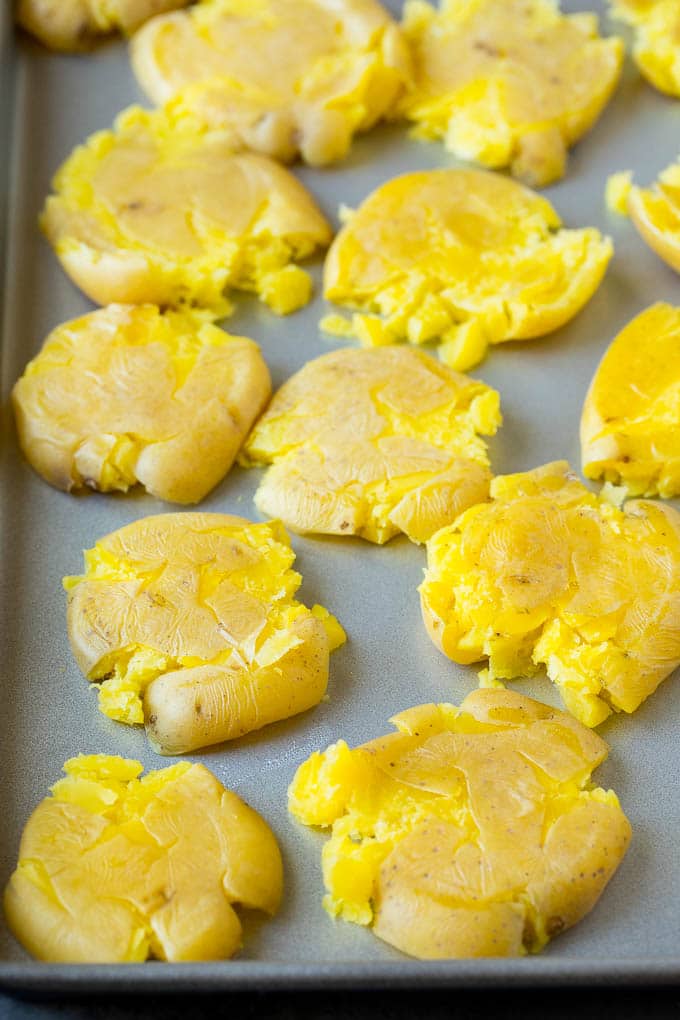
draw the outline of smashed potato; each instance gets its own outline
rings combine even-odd
[[[181,503],[198,502],[225,476],[253,422],[266,403],[270,393],[269,371],[254,341],[228,335],[199,313],[160,312],[156,306],[112,305],[55,328],[15,386],[12,395],[21,447],[32,466],[51,484],[68,492],[86,485],[102,491],[127,490],[138,482],[159,498]]]
[[[487,498],[490,477],[485,444],[479,434],[493,434],[501,422],[498,393],[483,384],[461,376],[421,352],[397,347],[370,349],[342,349],[310,362],[283,385],[248,439],[241,458],[248,464],[272,464],[254,499],[263,514],[279,518],[294,531],[361,536],[380,544],[402,531],[417,543],[423,541],[468,506]]]
[[[612,15],[633,27],[635,34],[633,57],[643,76],[659,90],[670,95],[680,97],[680,8],[676,0],[609,0]]]
[[[407,0],[403,28],[414,55],[415,86],[402,101],[402,112],[417,125],[416,136],[426,140],[441,139],[456,156],[493,168],[510,167],[512,173],[534,186],[545,186],[564,175],[567,150],[593,125],[612,93],[620,77],[624,46],[619,38],[602,39],[598,35],[597,16],[585,13],[563,15],[551,0],[442,0],[439,11],[423,0]]]
[[[307,191],[288,171],[265,157],[249,153],[237,154],[223,132],[202,130],[160,112],[152,113],[133,106],[118,117],[113,130],[97,132],[73,152],[57,174],[40,223],[68,275],[95,303],[151,303],[160,305],[197,304],[225,315],[229,308],[224,291],[231,288],[253,291],[276,312],[284,314],[304,305],[311,298],[311,277],[294,264],[330,242],[330,228]]]
[[[118,29],[130,34],[151,17],[183,7],[190,0],[19,0],[16,11],[16,17],[19,24],[53,50],[72,51],[86,49],[97,39]]]
[[[397,26],[376,0],[351,0],[340,5],[334,0],[260,0],[246,5],[242,0],[210,0],[183,12],[155,19],[134,37],[131,54],[133,68],[145,92],[158,104],[172,100],[172,111],[230,131],[246,147],[288,162],[299,153],[307,163],[321,165],[341,159],[347,154],[354,134],[368,129],[388,112],[410,76],[410,56]]]
[[[377,937],[418,958],[513,956],[540,951],[552,937],[578,922],[594,906],[622,859],[632,832],[615,794],[592,786],[590,774],[607,756],[607,744],[567,715],[514,692],[485,690],[471,693],[460,706],[426,704],[404,711],[391,720],[398,731],[351,750],[342,740],[300,765],[289,791],[291,813],[305,824],[333,828],[322,854],[327,912],[372,928]]]
[[[4,909],[11,931],[31,954],[44,961],[93,963],[142,962],[149,958],[176,962],[225,959],[241,948],[242,927],[234,905],[275,914],[282,894],[282,862],[276,840],[263,819],[200,764],[182,763],[142,776],[142,763],[103,755],[80,755],[64,763],[65,776],[51,788],[53,796],[42,801],[29,818],[22,835],[18,863],[5,890]]]
[[[428,542],[428,569],[420,590],[424,622],[433,641],[448,657],[462,664],[489,658],[481,677],[486,684],[534,673],[543,664],[570,712],[589,727],[598,725],[613,712],[632,713],[680,663],[680,513],[654,502],[630,501],[623,510],[586,489],[561,461],[519,474],[496,477],[491,484],[492,502],[473,507]]]
[[[598,367],[587,394],[581,421],[581,436],[583,471],[586,477],[623,485],[631,496],[660,496],[667,498],[680,494],[680,408],[677,397],[680,380],[680,309],[667,304],[657,303],[633,319],[611,344]]]
[[[380,185],[349,218],[330,248],[325,264],[324,291],[327,300],[361,310],[350,321],[331,315],[322,321],[322,328],[333,334],[355,336],[368,346],[406,340],[412,343],[440,340],[439,356],[453,368],[463,372],[482,360],[490,344],[537,337],[554,330],[572,318],[597,290],[612,254],[612,244],[595,229],[564,230],[558,215],[548,201],[502,175],[472,170],[442,169],[405,174]]]
[[[630,178],[624,176],[625,172],[611,176],[620,179],[622,188],[620,199],[617,205],[617,211],[624,215],[629,214],[637,230],[652,250],[676,271],[680,273],[680,161],[665,168],[650,188],[643,188],[633,185]]]
[[[239,517],[209,513],[176,513],[143,518],[110,534],[85,553],[85,575],[66,578],[68,632],[75,658],[84,675],[99,686],[99,708],[106,716],[128,724],[144,724],[150,744],[160,754],[178,754],[237,737],[317,705],[326,692],[330,652],[346,640],[340,624],[320,605],[310,610],[293,598],[303,578],[290,568],[295,558],[284,528],[277,522],[255,524]]]

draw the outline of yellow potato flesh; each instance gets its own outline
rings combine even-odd
[[[160,753],[174,754],[230,739],[310,708],[321,700],[327,687],[329,652],[345,640],[341,626],[321,607],[310,609],[293,599],[302,577],[290,569],[295,557],[283,528],[277,522],[254,524],[244,519],[218,514],[183,513],[144,518],[109,535],[85,553],[85,575],[64,579],[68,592],[68,629],[74,655],[85,677],[100,684],[99,705],[104,714],[128,724],[144,723],[150,743]]]
[[[638,231],[651,248],[676,271],[680,273],[680,162],[666,168],[660,175],[658,180],[648,189],[632,186],[628,195],[627,209]]]
[[[407,0],[404,11],[404,31],[414,54],[415,87],[400,104],[405,115],[417,125],[416,135],[424,139],[444,139],[447,148],[460,158],[470,159],[490,168],[510,167],[512,173],[534,186],[543,186],[563,176],[567,149],[592,126],[615,88],[621,72],[623,45],[619,38],[601,39],[597,34],[597,17],[587,14],[563,15],[551,0],[442,0],[439,11],[422,0]]]
[[[241,456],[248,464],[273,464],[256,494],[256,504],[263,513],[278,518],[295,531],[358,535],[380,544],[402,531],[417,543],[423,541],[468,506],[487,497],[490,476],[485,444],[478,433],[493,434],[500,423],[498,394],[485,385],[457,374],[420,351],[394,347],[370,350],[342,349],[312,361],[283,385],[252,432]]]
[[[254,341],[228,335],[198,313],[161,313],[157,307],[113,305],[58,327],[49,335],[39,355],[31,361],[12,392],[21,446],[34,468],[51,484],[68,491],[87,485],[103,491],[126,490],[139,481],[157,497],[186,504],[199,501],[227,473],[245,436],[271,393],[269,373]]]
[[[134,37],[131,53],[133,68],[145,92],[158,104],[172,100],[172,112],[233,131],[242,145],[282,160],[290,160],[299,152],[308,163],[325,164],[346,156],[354,133],[368,129],[389,111],[410,75],[410,56],[397,26],[376,0],[355,0],[339,5],[333,0],[210,0],[181,13],[155,19]]]
[[[131,33],[151,17],[185,6],[190,0],[19,0],[16,13],[17,21],[48,47],[58,50],[70,51],[88,48],[97,38],[117,30]]]
[[[665,498],[680,494],[680,309],[660,302],[640,314],[616,337],[605,354],[590,385],[581,420],[581,437],[583,472],[586,477],[623,485],[631,496],[661,496]]]
[[[150,957],[177,962],[228,958],[241,947],[242,931],[235,904],[275,914],[282,894],[282,863],[276,840],[263,819],[200,764],[181,763],[143,776],[140,762],[100,755],[82,755],[65,762],[65,777],[52,786],[53,797],[43,800],[30,817],[22,834],[17,866],[3,895],[5,914],[14,936],[38,959],[53,962],[142,962]]]
[[[553,935],[576,923],[593,907],[626,851],[631,828],[613,792],[593,788],[589,775],[607,756],[606,744],[569,716],[523,696],[505,691],[483,690],[469,695],[458,710],[454,705],[424,705],[402,712],[391,720],[398,731],[352,750],[341,741],[300,765],[289,791],[289,811],[304,824],[333,828],[322,854],[326,908],[331,915],[373,927],[375,934],[405,952],[421,958],[504,956],[539,951]]]
[[[659,90],[673,96],[680,97],[680,8],[675,0],[609,0],[612,15],[632,26],[635,33],[633,56],[643,76]]]
[[[487,683],[533,673],[542,664],[558,688],[567,708],[588,727],[598,725],[613,711],[633,712],[680,663],[680,516],[675,510],[652,502],[634,501],[621,510],[587,490],[568,470],[566,463],[556,462],[523,474],[496,477],[491,485],[492,502],[471,508],[449,527],[438,532],[428,544],[428,569],[420,590],[424,621],[435,644],[454,662],[470,663],[489,658],[481,679]]]
[[[231,288],[254,291],[276,311],[286,313],[309,301],[312,285],[307,273],[292,264],[329,243],[331,230],[304,187],[282,167],[260,155],[236,152],[225,132],[200,130],[162,113],[153,113],[132,107],[118,117],[113,131],[98,132],[74,151],[57,174],[40,223],[66,271],[89,297],[101,304],[114,303],[197,304],[224,313],[229,309],[224,292]]]
[[[451,169],[416,172],[388,181],[369,196],[349,219],[332,244],[325,264],[324,291],[326,299],[360,310],[349,323],[332,318],[321,322],[326,331],[354,335],[367,344],[383,344],[405,339],[413,343],[440,340],[440,358],[462,372],[482,360],[489,344],[540,336],[558,328],[574,316],[598,288],[612,253],[612,244],[595,229],[563,230],[558,214],[546,200],[506,177],[481,171]]]

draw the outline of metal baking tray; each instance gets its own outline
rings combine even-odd
[[[328,700],[309,713],[222,746],[193,755],[264,815],[280,840],[285,860],[285,899],[277,918],[252,928],[241,956],[225,963],[128,966],[45,965],[31,961],[0,921],[0,985],[17,989],[138,990],[336,986],[668,982],[680,980],[680,788],[677,781],[678,680],[669,679],[633,717],[612,718],[599,730],[612,747],[609,760],[595,773],[598,784],[616,789],[635,829],[632,845],[620,869],[591,916],[553,942],[540,958],[424,963],[406,958],[358,926],[329,920],[321,906],[320,850],[325,837],[294,822],[286,813],[286,788],[298,763],[341,736],[354,745],[389,730],[388,717],[415,703],[448,700],[458,703],[476,684],[475,669],[453,665],[434,648],[421,624],[417,591],[426,555],[403,537],[381,548],[356,539],[294,538],[304,601],[328,606],[347,628],[349,643],[333,655]],[[110,123],[121,108],[143,99],[134,82],[122,40],[104,44],[89,56],[57,56],[13,34],[9,5],[2,4],[1,165],[6,265],[2,349],[3,425],[1,501],[2,585],[0,752],[0,887],[14,867],[22,825],[68,758],[78,752],[99,752],[139,758],[148,769],[170,763],[153,755],[142,731],[111,722],[97,712],[95,695],[80,675],[68,648],[61,578],[80,570],[81,552],[100,536],[144,515],[175,509],[143,494],[70,496],[54,490],[35,476],[19,454],[7,399],[12,384],[53,326],[91,309],[87,301],[69,281],[37,228],[36,219],[54,171],[76,143]],[[596,225],[615,239],[616,255],[598,293],[574,322],[542,340],[502,345],[473,373],[500,390],[505,424],[490,446],[496,473],[522,470],[563,456],[579,467],[578,422],[586,387],[605,347],[627,321],[655,300],[678,300],[678,277],[642,243],[629,222],[606,212],[602,195],[608,173],[629,167],[645,183],[678,154],[680,103],[663,97],[642,81],[629,59],[620,88],[594,130],[572,152],[566,178],[545,192],[569,226]],[[413,142],[402,127],[389,125],[358,139],[347,161],[325,170],[294,168],[335,223],[339,203],[356,204],[377,184],[403,171],[456,164],[440,145]],[[279,319],[251,299],[242,299],[226,327],[260,342],[277,386],[308,360],[335,346],[317,330],[325,306],[319,294],[307,308],[289,318]],[[204,509],[256,516],[252,500],[261,472],[235,469],[203,504]],[[549,682],[539,679],[516,686],[546,702],[559,703]],[[604,2],[565,0],[567,11],[604,7]],[[320,281],[320,259],[311,267]]]

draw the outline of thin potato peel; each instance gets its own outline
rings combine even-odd
[[[495,433],[500,421],[498,394],[484,384],[464,377],[419,351],[394,347],[371,350],[342,349],[314,360],[284,384],[254,428],[240,457],[247,464],[272,464],[255,496],[261,512],[279,518],[295,531],[359,536],[381,544],[401,531],[420,543],[468,506],[486,498],[490,476],[485,444],[481,436]]]
[[[607,498],[607,491],[597,497],[571,474],[565,462],[555,462],[525,473],[496,477],[491,484],[492,502],[473,507],[429,541],[428,566],[420,592],[424,623],[435,645],[452,660],[467,664],[489,659],[481,678],[488,683],[534,674],[542,665],[558,688],[566,707],[584,724],[596,727],[613,712],[632,713],[680,663],[680,515],[672,508],[645,501],[632,501],[620,509]]]
[[[604,742],[567,715],[516,693],[486,690],[470,694],[461,705],[424,705],[402,712],[391,720],[398,731],[351,750],[342,740],[300,765],[289,791],[289,809],[300,822],[332,829],[322,853],[326,909],[331,915],[368,926],[380,938],[411,955],[425,959],[517,955],[540,951],[552,937],[579,921],[593,907],[623,857],[630,838],[630,826],[613,792],[593,787],[589,776],[608,754]]]
[[[150,957],[173,962],[226,959],[241,947],[242,929],[235,905],[275,914],[282,894],[282,863],[276,840],[263,819],[200,764],[182,763],[142,776],[142,763],[105,755],[79,755],[64,764],[65,776],[52,787],[52,797],[44,800],[31,815],[23,831],[17,866],[4,892],[4,911],[12,932],[36,958],[52,962],[142,962]]]
[[[257,524],[228,515],[187,513],[145,518],[107,536],[85,554],[86,574],[66,579],[69,635],[76,660],[85,676],[99,684],[101,711],[127,724],[145,724],[150,742],[159,753],[176,754],[234,738],[310,708],[321,700],[327,688],[329,652],[345,640],[341,626],[321,607],[312,611],[293,598],[302,578],[290,568],[295,558],[284,529],[276,522]]]

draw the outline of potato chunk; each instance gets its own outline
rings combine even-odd
[[[680,407],[677,396],[680,385],[680,309],[658,302],[630,322],[614,340],[603,357],[589,388],[581,420],[581,436],[583,471],[586,477],[623,485],[630,496],[653,496],[672,497],[680,494]]]
[[[381,544],[401,531],[420,543],[470,505],[487,498],[490,476],[485,445],[479,434],[493,434],[500,423],[498,394],[487,386],[451,371],[422,352],[396,347],[369,350],[343,349],[323,356],[309,363],[281,387],[248,439],[241,458],[249,464],[273,464],[256,494],[256,504],[263,513],[280,519],[294,531],[361,536]]]
[[[65,776],[51,788],[53,796],[42,801],[29,818],[22,835],[18,864],[5,890],[4,909],[11,931],[31,954],[44,961],[93,963],[142,962],[150,957],[173,962],[226,959],[241,947],[242,929],[235,905],[275,914],[282,895],[282,861],[275,837],[263,819],[200,764],[182,763],[142,776],[143,766],[137,761],[101,755],[79,755],[64,764]]]
[[[510,167],[512,173],[533,186],[547,185],[564,175],[567,151],[595,122],[619,81],[624,50],[620,38],[600,39],[595,14],[562,15],[553,0],[442,0],[439,11],[423,0],[406,0],[403,29],[414,54],[415,88],[406,95],[401,110],[417,125],[416,136],[426,140],[443,139],[447,148],[460,158],[473,160],[489,168]]]
[[[86,485],[102,491],[127,490],[138,482],[159,498],[181,503],[195,503],[202,499],[228,472],[241,444],[270,395],[270,374],[255,342],[227,334],[199,313],[160,312],[156,306],[113,305],[57,327],[48,337],[40,353],[29,364],[12,392],[21,447],[30,463],[51,484],[68,492]]]
[[[644,77],[659,90],[673,96],[680,97],[680,7],[676,0],[609,0],[612,15],[633,27],[635,33],[633,51],[635,61]]]
[[[614,792],[592,787],[590,773],[607,757],[607,744],[569,716],[524,696],[504,691],[482,690],[470,694],[459,708],[449,704],[420,705],[392,718],[397,731],[351,750],[342,740],[300,765],[289,791],[289,811],[304,824],[333,828],[322,854],[327,912],[372,928],[377,937],[418,958],[511,956],[540,951],[553,936],[578,922],[595,904],[625,853],[632,831]]]
[[[312,293],[310,276],[294,264],[330,242],[330,228],[307,191],[288,171],[265,157],[249,153],[235,153],[233,142],[225,132],[200,130],[194,125],[133,107],[119,115],[113,130],[98,132],[75,150],[53,179],[54,195],[48,197],[40,223],[68,275],[94,301],[102,305],[112,303],[197,304],[225,315],[230,308],[224,292],[232,288],[256,292],[274,311],[284,314],[306,304]]]
[[[99,708],[110,717],[129,724],[144,723],[150,743],[158,753],[176,754],[231,739],[317,705],[327,689],[329,653],[346,639],[340,625],[320,605],[309,609],[293,597],[303,578],[290,568],[295,558],[284,529],[276,522],[255,524],[238,517],[209,513],[176,513],[143,518],[108,535],[85,553],[85,575],[64,579],[68,597],[68,631],[75,658],[85,677],[99,684]]]
[[[360,310],[348,323],[336,316],[322,320],[322,328],[332,333],[357,336],[365,344],[374,345],[406,340],[412,343],[440,340],[439,356],[452,367],[463,372],[483,359],[489,344],[541,336],[568,322],[597,290],[612,254],[611,242],[594,229],[562,230],[559,215],[545,199],[507,178],[482,171],[445,169],[410,173],[384,183],[351,214],[328,252],[323,287],[328,300]]]
[[[118,30],[130,34],[151,17],[186,6],[189,0],[19,0],[16,12],[17,21],[44,44],[53,50],[72,51],[86,49],[99,38]]]
[[[143,89],[157,104],[172,100],[172,111],[233,132],[242,145],[286,162],[299,154],[307,163],[321,165],[344,158],[357,131],[365,131],[388,112],[410,77],[410,55],[397,26],[376,0],[353,0],[339,4],[334,0],[264,0],[248,5],[239,0],[213,0],[195,5],[187,11],[155,19],[134,37],[131,54],[133,68]]]
[[[623,214],[629,214],[637,230],[652,250],[677,272],[680,273],[680,163],[675,163],[663,170],[656,181],[648,189],[629,184],[626,188],[617,211]]]
[[[633,712],[680,663],[680,513],[652,502],[632,501],[622,510],[587,490],[561,461],[520,474],[496,477],[491,484],[492,502],[473,507],[429,541],[427,574],[420,590],[423,615],[431,639],[448,657],[462,664],[489,658],[481,681],[488,683],[534,673],[542,664],[557,686],[567,708],[584,724],[595,727],[614,711]]]

